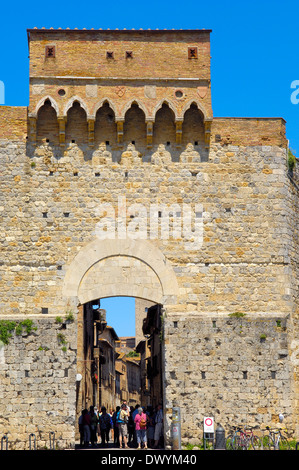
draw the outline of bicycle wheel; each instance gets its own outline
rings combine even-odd
[[[290,445],[286,437],[281,435],[280,437],[279,444],[279,450],[290,450]]]
[[[233,439],[233,434],[229,435],[226,439],[226,450],[234,450],[232,443]]]
[[[262,446],[262,444],[261,440],[258,436],[252,435],[250,441],[250,449],[257,450],[261,450]]]
[[[264,451],[265,450],[274,450],[275,448],[275,442],[273,440],[272,436],[268,435],[265,435],[262,441]]]
[[[248,447],[247,440],[244,436],[240,435],[236,435],[233,441],[234,450],[247,450]]]

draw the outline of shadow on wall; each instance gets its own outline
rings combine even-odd
[[[121,163],[128,156],[127,152],[135,152],[136,161],[145,161],[155,163],[162,163],[167,153],[166,161],[208,161],[208,151],[205,147],[205,137],[204,116],[195,103],[192,103],[185,113],[181,126],[179,144],[177,140],[177,132],[174,112],[166,102],[156,111],[154,123],[147,124],[145,113],[137,103],[133,102],[124,115],[124,121],[120,124],[116,122],[115,112],[106,100],[98,110],[93,121],[88,119],[86,111],[80,102],[75,100],[69,108],[65,118],[59,118],[55,109],[49,99],[45,99],[44,103],[37,112],[35,138],[32,138],[32,130],[27,143],[27,156],[32,157],[48,157],[55,161],[67,156],[81,160],[95,160],[94,164],[104,164],[110,161]]]

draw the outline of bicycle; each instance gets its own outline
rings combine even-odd
[[[262,447],[262,443],[261,439],[257,435],[253,433],[253,430],[258,428],[260,426],[245,426],[244,429],[244,431],[247,437],[248,442],[247,443],[249,451],[250,449],[255,450],[260,450]]]
[[[229,435],[226,440],[226,449],[229,450],[247,450],[247,437],[240,426],[232,426],[232,429],[234,429],[234,432]]]
[[[243,428],[240,426],[232,428],[236,430],[226,438],[226,449],[231,450],[258,450],[262,448],[262,444],[261,440],[258,436],[253,433],[253,429],[257,429],[257,426],[253,427],[246,426]]]
[[[283,435],[280,429],[271,429],[270,427],[266,427],[268,434],[263,436],[263,447],[269,450],[290,450],[290,445],[286,436]]]

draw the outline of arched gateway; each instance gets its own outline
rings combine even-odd
[[[150,313],[156,315],[155,323],[161,324],[161,308],[173,304],[177,303],[178,287],[177,280],[171,264],[157,247],[152,242],[144,240],[115,239],[111,240],[102,240],[97,238],[83,247],[69,265],[66,272],[63,289],[63,295],[67,298],[67,302],[78,306],[77,371],[83,383],[78,384],[76,408],[77,412],[77,420],[83,404],[88,402],[105,405],[105,396],[114,410],[117,405],[116,384],[111,382],[108,387],[110,391],[103,395],[104,383],[102,376],[102,365],[96,355],[97,346],[101,343],[98,339],[100,324],[95,321],[94,311],[89,309],[93,301],[107,297],[122,296],[134,297],[156,304],[157,311],[153,305]],[[148,377],[150,384],[150,403],[155,405],[160,401],[166,401],[165,390],[165,354],[164,345],[160,338],[160,333],[155,332],[151,342],[152,351],[144,363],[146,368],[139,370],[140,378],[149,371],[149,364],[154,362],[157,369],[155,376]],[[94,374],[99,372],[100,382],[93,383]],[[148,334],[152,320],[147,320]],[[136,343],[137,350],[145,347]],[[109,359],[113,350],[109,349],[108,353]],[[166,421],[164,432],[168,430]],[[112,338],[110,345],[115,346]],[[87,344],[90,337],[91,343]],[[104,352],[101,347],[99,351]]]
[[[83,248],[80,251],[68,267],[64,282],[63,295],[70,299],[77,299],[82,304],[100,297],[120,296],[122,295],[142,298],[165,305],[175,303],[178,292],[178,284],[172,266],[160,250],[147,240],[105,240],[95,239]]]

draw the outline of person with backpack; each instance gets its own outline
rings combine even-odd
[[[137,437],[138,450],[139,449],[141,449],[142,442],[143,444],[145,449],[147,449],[147,416],[145,412],[144,413],[143,408],[139,407],[141,408],[138,408],[138,412],[135,417],[135,426]]]
[[[117,414],[116,422],[117,422],[119,430],[120,442],[120,447],[125,446],[125,448],[128,448],[127,442],[128,436],[128,427],[127,425],[128,421],[129,413],[127,410],[127,404],[123,403],[120,410]]]

